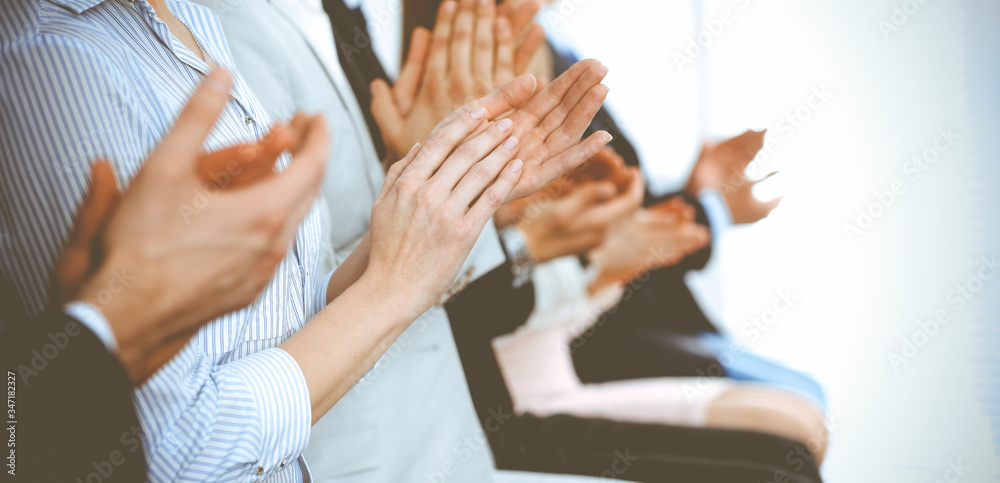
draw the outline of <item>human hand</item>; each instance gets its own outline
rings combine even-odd
[[[714,189],[721,193],[727,202],[734,223],[738,224],[753,223],[767,216],[780,203],[781,197],[764,202],[757,200],[752,193],[753,186],[764,179],[752,182],[745,174],[746,168],[763,146],[766,130],[758,131],[749,130],[740,135],[723,141],[717,144],[705,144],[690,178],[686,191],[695,196],[705,189]]]
[[[95,273],[80,289],[75,299],[89,302],[101,310],[111,326],[119,346],[118,355],[134,383],[141,383],[172,357],[206,321],[250,304],[271,279],[273,272],[287,252],[299,224],[317,197],[329,143],[322,118],[299,118],[259,149],[232,149],[232,162],[253,168],[246,171],[259,176],[246,183],[237,169],[230,182],[237,185],[226,190],[205,180],[205,166],[215,166],[213,153],[203,154],[200,149],[225,106],[233,80],[225,71],[215,70],[198,88],[159,147],[151,154],[109,218],[101,243],[103,257]],[[281,142],[289,142],[294,162],[281,173],[267,175],[282,150]],[[129,283],[115,294],[106,290],[125,274]],[[190,208],[197,193],[209,193],[212,197],[202,206]],[[103,167],[95,167],[95,179],[107,177]]]
[[[433,130],[424,146],[415,145],[405,158],[391,167],[372,210],[370,234],[370,257],[360,285],[377,287],[385,293],[396,294],[398,307],[413,319],[437,301],[454,280],[460,268],[486,223],[509,195],[523,172],[522,160],[512,160],[518,151],[518,141],[512,135],[517,125],[509,117],[496,122],[490,120],[531,98],[536,84],[532,76],[521,76],[483,99],[472,102],[452,113]]]
[[[719,189],[720,185],[725,182],[727,177],[740,177],[748,165],[763,146],[763,140],[766,130],[760,132],[748,130],[741,134],[718,143],[704,143],[685,190],[696,197],[703,189]]]
[[[710,234],[707,228],[694,222],[694,209],[676,197],[659,207],[639,211],[609,233],[604,244],[589,253],[589,258],[600,268],[600,273],[590,288],[595,292],[601,288],[613,284],[626,284],[648,271],[673,265],[708,245],[710,241]]]
[[[539,6],[530,4],[514,9],[503,9],[509,16],[498,16],[494,2],[446,1],[440,5],[433,34],[423,28],[414,29],[409,53],[395,85],[391,88],[383,79],[372,82],[372,113],[382,133],[388,152],[388,159],[395,162],[413,144],[424,139],[434,126],[461,105],[489,93],[523,73],[533,54],[544,41],[544,31],[537,25],[530,22]],[[516,38],[515,33],[525,32]]]
[[[524,235],[529,253],[536,262],[542,263],[559,257],[584,253],[602,244],[610,228],[622,219],[631,216],[642,204],[644,193],[644,184],[638,168],[627,169],[629,176],[624,192],[619,193],[613,181],[589,181],[571,186],[565,196],[548,199],[543,191],[519,201],[531,200],[516,223]]]
[[[600,152],[567,176],[569,180],[579,183],[596,180],[611,180],[620,192],[624,192],[631,184],[633,172],[625,163],[624,158],[620,155],[611,146],[605,146]]]
[[[52,278],[51,301],[56,305],[61,305],[75,298],[86,282],[92,278],[103,261],[103,237],[108,223],[114,214],[121,197],[112,168],[106,160],[98,160],[91,167],[91,184],[75,216],[76,221],[68,239],[55,265]],[[251,184],[274,174],[274,165],[281,153],[292,146],[292,138],[288,127],[277,123],[261,141],[252,143],[243,143],[201,155],[197,161],[196,168],[198,176],[212,189],[233,189]],[[303,118],[297,116],[293,123],[301,123]]]

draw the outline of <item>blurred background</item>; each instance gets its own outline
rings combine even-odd
[[[702,142],[738,134],[747,128],[768,129],[767,144],[748,171],[754,178],[779,173],[758,186],[758,197],[787,196],[767,220],[724,234],[710,269],[688,280],[718,322],[753,350],[814,374],[828,389],[832,438],[824,475],[829,481],[934,482],[962,473],[957,482],[1000,480],[988,408],[1000,399],[996,367],[997,311],[988,306],[1000,300],[1000,277],[994,281],[993,255],[1000,255],[996,226],[998,166],[996,152],[1000,9],[995,1],[895,0],[846,0],[838,2],[801,2],[793,0],[561,0],[541,15],[546,28],[569,36],[580,52],[611,67],[609,107],[623,119],[644,160],[657,160],[645,167],[653,189],[664,192],[682,186]],[[795,301],[783,314],[769,309],[776,298],[790,295]]]

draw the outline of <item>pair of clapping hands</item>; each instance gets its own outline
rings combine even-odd
[[[201,148],[228,100],[232,79],[219,69],[207,76],[159,147],[150,156],[124,195],[120,195],[108,162],[93,164],[91,187],[77,214],[77,224],[56,266],[53,281],[54,302],[89,301],[104,313],[117,340],[119,357],[134,383],[141,383],[177,353],[203,323],[251,303],[269,281],[318,194],[330,143],[323,118],[298,115],[288,125],[276,125],[263,140],[204,154]],[[611,138],[603,131],[579,140],[606,96],[607,88],[600,84],[608,70],[596,61],[581,61],[542,90],[532,75],[519,76],[484,98],[470,102],[447,116],[389,172],[372,210],[370,257],[364,276],[381,283],[383,292],[399,294],[393,305],[415,316],[430,307],[451,284],[485,224],[503,203],[528,195],[595,155]],[[130,285],[110,298],[99,296],[121,270],[131,273]],[[180,211],[199,192],[212,192],[210,200],[195,213]],[[280,154],[290,150],[293,162],[279,173],[273,169]],[[229,173],[220,185],[219,172]]]
[[[645,192],[640,169],[626,166],[623,159],[610,147],[606,147],[588,162],[529,197],[508,203],[498,211],[496,220],[499,227],[514,224],[524,233],[529,252],[538,263],[569,255],[585,255],[599,268],[591,290],[598,290],[608,285],[628,283],[647,271],[672,265],[705,247],[710,241],[709,230],[695,222],[695,209],[678,196],[645,209],[641,208]]]

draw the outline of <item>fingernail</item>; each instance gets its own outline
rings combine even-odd
[[[510,118],[506,118],[502,120],[497,124],[497,128],[502,132],[505,132],[509,130],[513,123],[513,122]]]
[[[486,115],[487,111],[485,107],[480,107],[470,112],[470,117],[477,120],[482,118]]]
[[[416,143],[415,143],[407,153],[408,154],[404,157],[408,157],[412,154],[420,147],[420,143],[418,142]]]
[[[519,159],[517,159],[511,163],[510,170],[515,173],[516,173],[520,172],[523,165],[523,162]]]
[[[511,136],[504,142],[504,146],[507,148],[512,150],[517,147],[518,143],[518,138],[515,136]]]
[[[456,3],[452,1],[447,1],[446,3],[445,1],[443,8],[444,12],[449,14],[454,13],[454,12],[456,8]]]

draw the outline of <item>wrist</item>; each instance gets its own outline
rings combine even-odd
[[[545,248],[544,237],[539,235],[537,232],[531,229],[530,224],[516,224],[503,227],[498,227],[498,232],[509,227],[515,227],[523,236],[525,248],[529,257],[537,263],[544,263],[556,257],[550,257],[546,252]]]
[[[155,318],[155,314],[164,314],[158,297],[153,294],[145,294],[136,281],[136,277],[122,265],[106,262],[86,284],[74,300],[86,303],[101,313],[110,328],[117,347],[115,354],[134,382],[136,371],[145,366],[144,361],[145,357],[156,349],[154,342],[163,324],[163,319]]]
[[[411,322],[430,308],[439,297],[426,293],[426,289],[400,285],[400,277],[370,267],[361,276],[348,290],[353,293],[360,296],[366,305],[376,306],[387,315],[391,316],[395,315]]]
[[[514,288],[519,288],[530,282],[536,262],[529,248],[528,238],[524,232],[515,226],[508,226],[497,231],[499,235],[502,247],[511,265],[511,272],[514,277],[513,284]]]

